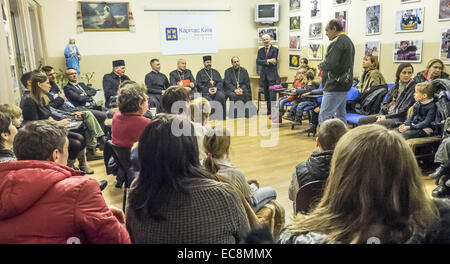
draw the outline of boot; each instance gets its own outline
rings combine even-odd
[[[309,137],[311,132],[313,135],[313,137],[315,137],[316,131],[316,125],[314,124],[310,124],[310,127],[307,129],[302,131],[302,133],[308,133],[308,137]]]
[[[87,174],[92,174],[95,172],[90,168],[88,167],[86,159],[86,148],[79,152],[79,153],[77,158],[79,162],[79,169],[86,173]]]
[[[290,121],[293,121],[295,117],[293,113],[292,112],[288,112],[288,114],[283,118]]]
[[[70,160],[70,158],[67,162],[67,166],[75,170],[79,170],[79,168],[75,167],[74,163],[75,165],[75,160]]]
[[[298,116],[295,116],[292,122],[297,125],[302,125],[302,117]]]
[[[87,149],[86,154],[87,161],[91,161],[103,159],[103,154],[96,152],[95,148],[85,148]]]
[[[101,191],[105,189],[108,183],[106,180],[101,180],[97,183],[99,183],[99,186]]]
[[[433,173],[428,176],[432,179],[437,179],[446,174],[447,172],[447,167],[442,164],[433,172]]]
[[[104,136],[102,136],[97,139],[98,144],[98,148],[102,151],[104,150],[104,146],[106,141],[106,137]]]

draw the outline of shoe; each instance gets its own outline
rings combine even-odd
[[[302,131],[302,133],[308,133],[308,137],[309,137],[311,132],[313,135],[313,137],[315,137],[316,131],[316,125],[312,124],[309,125],[311,126],[307,129]]]
[[[287,113],[289,114],[284,117],[283,118],[290,121],[293,121],[295,117],[294,116],[293,114],[289,113]]]
[[[84,166],[80,166],[79,170],[80,169],[82,171],[86,174],[94,174],[94,170],[93,170],[86,165]]]
[[[441,176],[445,175],[447,172],[447,167],[441,164],[433,173],[428,176],[432,179],[437,179]]]
[[[91,161],[103,159],[103,155],[100,153],[99,153],[95,151],[97,150],[89,148],[91,149],[87,149],[86,154],[87,161]]]
[[[98,183],[101,191],[105,189],[107,186],[108,182],[105,180],[100,180]]]
[[[293,124],[298,125],[302,125],[302,122],[301,117],[297,116],[296,115],[292,121]]]
[[[435,198],[446,198],[450,197],[450,187],[448,187],[444,185],[440,185],[432,191],[432,196]]]
[[[74,165],[75,161],[76,160],[68,160],[67,162],[67,166],[75,170],[79,170],[79,168]]]
[[[104,146],[106,141],[106,137],[104,136],[102,136],[97,139],[98,144],[98,148],[102,151],[104,150]]]

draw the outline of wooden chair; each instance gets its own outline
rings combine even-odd
[[[325,181],[313,181],[302,186],[297,193],[294,213],[297,214],[297,213],[306,214],[319,202],[323,194],[324,189],[325,185]]]
[[[430,159],[430,162],[433,163],[436,152],[441,142],[442,138],[443,137],[439,135],[437,136],[425,137],[408,139],[407,142],[411,148],[417,160],[417,161],[425,159]]]

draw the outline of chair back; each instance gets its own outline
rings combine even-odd
[[[113,151],[112,155],[120,168],[126,173],[125,184],[126,189],[130,186],[132,178],[133,178],[134,174],[132,167],[130,156],[131,152],[131,148],[129,147],[124,147],[118,146],[114,144],[111,142],[109,142]]]
[[[323,194],[324,189],[325,185],[325,181],[314,181],[306,184],[301,187],[297,193],[296,197],[296,201],[295,214],[299,213],[306,214],[319,202]]]
[[[359,93],[358,89],[354,87],[351,87],[347,94],[347,101],[352,101],[356,99],[358,97]]]

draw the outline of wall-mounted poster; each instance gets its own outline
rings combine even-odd
[[[396,13],[395,28],[395,32],[408,32],[423,31],[424,17],[424,8],[411,8],[413,9],[399,10]]]
[[[322,60],[323,58],[323,44],[309,44],[308,49],[308,59],[311,60]]]
[[[343,28],[343,32],[348,33],[347,24],[348,26],[348,11],[337,11],[339,12],[335,12],[335,18],[339,20]]]
[[[297,68],[299,67],[300,59],[300,55],[290,54],[289,55],[289,68]]]
[[[380,41],[368,41],[366,42],[365,43],[365,50],[364,55],[367,56],[371,56],[369,55],[375,56],[378,58],[380,58]]]
[[[333,6],[337,6],[341,5],[350,4],[350,0],[333,0]]]
[[[450,20],[450,0],[439,0],[439,15],[438,19],[439,21]]]
[[[439,58],[446,64],[450,64],[450,54],[449,50],[450,46],[450,29],[446,28],[441,30],[441,42],[439,54]]]
[[[289,30],[293,31],[291,30],[300,30],[300,16],[292,16],[290,17]]]
[[[322,23],[320,22],[318,23],[311,23],[309,27],[309,39],[322,39],[323,36],[322,31]]]
[[[299,0],[289,0],[290,8],[291,12],[292,11],[300,10],[301,6],[301,1]]]
[[[421,62],[422,50],[422,40],[404,40],[400,41],[394,41],[393,60],[395,62]]]
[[[278,42],[278,34],[277,27],[267,27],[263,28],[258,28],[258,42],[262,43],[262,36],[266,34],[268,34],[271,38],[272,42]]]
[[[291,35],[289,38],[289,49],[294,50],[300,50],[301,48],[300,40],[300,36],[298,35]]]
[[[378,5],[370,6],[366,7],[366,30],[365,28],[366,35],[371,35],[380,34],[381,28],[381,6],[379,3]]]
[[[311,5],[311,10],[310,15],[311,13],[311,18],[316,18],[320,17],[321,13],[321,0],[312,0],[310,1]]]
[[[81,12],[83,27],[84,31],[129,31],[129,3],[121,2],[79,2]]]

